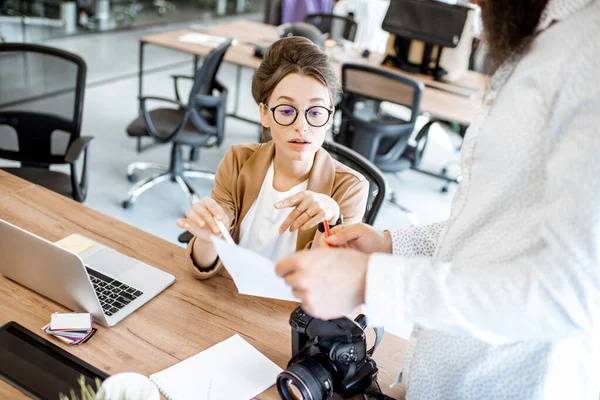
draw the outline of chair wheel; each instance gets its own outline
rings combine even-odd
[[[443,175],[446,175],[447,171],[447,168],[444,167],[441,171]]]
[[[441,193],[447,193],[448,191],[448,186],[445,186],[441,188]]]
[[[127,175],[127,178],[129,182],[134,183],[138,181],[139,179],[137,174],[130,174],[132,175]]]
[[[126,200],[122,202],[122,206],[124,209],[128,209],[133,204],[130,201]]]

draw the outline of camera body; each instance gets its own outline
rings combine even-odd
[[[326,321],[320,320],[306,314],[299,305],[290,316],[290,324],[292,328],[292,358],[288,364],[288,368],[278,376],[277,386],[282,399],[304,399],[327,400],[335,393],[346,399],[366,392],[376,380],[378,369],[375,362],[368,354],[364,329],[366,328],[366,319],[362,314],[354,320],[343,318]]]

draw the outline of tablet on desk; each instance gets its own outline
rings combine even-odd
[[[60,392],[68,396],[71,389],[79,392],[78,378],[83,375],[90,386],[96,388],[95,379],[98,378],[102,381],[109,376],[105,373],[37,335],[15,322],[9,322],[0,328],[0,378],[35,399],[50,400],[58,399]]]

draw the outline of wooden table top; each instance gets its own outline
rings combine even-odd
[[[0,171],[0,218],[51,241],[56,241],[73,233],[79,233],[116,250],[176,276],[174,284],[141,308],[112,328],[106,328],[95,324],[99,332],[87,343],[80,346],[69,346],[53,338],[48,339],[60,347],[111,375],[120,372],[130,371],[149,375],[173,365],[237,333],[283,369],[291,356],[290,328],[287,320],[296,303],[239,295],[230,277],[224,272],[210,279],[202,281],[196,279],[185,269],[183,248],[135,228],[41,187]],[[53,312],[66,312],[65,308],[0,275],[0,325],[13,320],[43,337],[41,327],[47,324]],[[403,398],[404,386],[390,388],[402,366],[408,341],[386,334],[375,356],[380,369],[379,381],[385,393],[396,398]],[[0,379],[0,398],[26,398]],[[279,399],[276,388],[272,387],[256,399]]]
[[[427,85],[424,89],[421,106],[421,111],[440,119],[452,121],[465,125],[470,125],[479,110],[484,90],[489,80],[487,76],[470,70],[459,80],[452,83],[435,81],[432,77],[425,75],[408,73],[397,68],[380,66],[384,56],[380,54],[371,54],[367,60],[357,55],[346,55],[343,62],[364,64],[384,69],[389,69],[395,72],[415,78]],[[254,48],[256,44],[268,45],[279,38],[273,26],[251,21],[235,21],[214,25],[206,30],[197,30],[187,29],[142,36],[139,41],[202,56],[206,56],[212,49],[201,45],[178,41],[179,37],[185,34],[195,32],[232,38],[238,41],[228,51],[224,57],[224,61],[232,64],[254,69],[260,65],[261,59],[254,56]],[[334,62],[338,75],[341,70],[341,62]]]

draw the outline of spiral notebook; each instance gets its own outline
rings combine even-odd
[[[213,346],[164,370],[150,376],[151,380],[168,400],[245,400],[253,398],[275,384],[277,375],[283,370],[239,336],[237,334]]]

